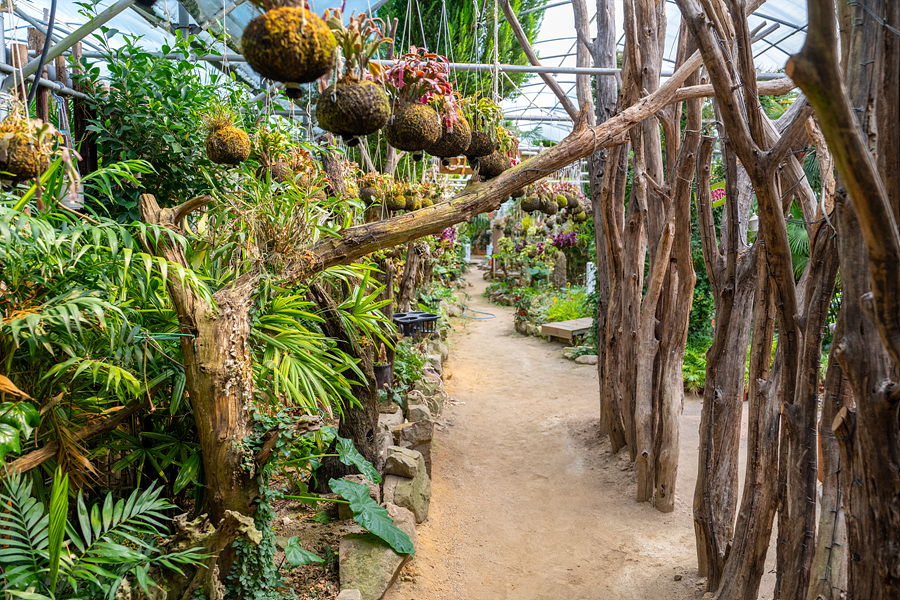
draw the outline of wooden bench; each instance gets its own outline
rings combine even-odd
[[[593,323],[591,316],[577,319],[560,322],[550,323],[542,325],[541,330],[542,335],[548,337],[551,341],[555,338],[561,341],[573,342],[576,336],[583,335],[589,332]]]

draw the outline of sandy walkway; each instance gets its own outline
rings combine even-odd
[[[680,479],[676,512],[666,515],[633,500],[634,477],[626,455],[612,456],[608,442],[595,434],[598,411],[598,385],[595,367],[577,365],[560,357],[560,346],[515,334],[511,309],[490,304],[481,295],[485,285],[478,270],[472,270],[469,306],[496,314],[498,318],[459,325],[450,340],[452,346],[447,389],[460,404],[447,409],[443,418],[447,427],[435,437],[432,509],[429,519],[420,529],[418,556],[406,569],[406,575],[385,598],[392,600],[495,600],[696,599],[704,595],[697,582],[690,505],[694,473]],[[695,469],[699,404],[691,401],[686,408],[682,468]]]

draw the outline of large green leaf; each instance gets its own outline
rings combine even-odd
[[[356,466],[364,476],[374,483],[381,483],[381,476],[371,463],[364,458],[357,450],[351,440],[337,436],[337,451],[339,459],[343,464],[348,465]]]
[[[9,452],[19,453],[21,449],[19,437],[19,430],[5,423],[0,423],[0,462],[4,459],[6,454]]]
[[[175,481],[173,490],[175,494],[180,493],[182,489],[192,482],[197,482],[201,464],[201,455],[198,451],[190,456],[184,463]]]
[[[369,486],[344,480],[331,479],[329,483],[331,490],[348,501],[357,523],[387,543],[398,553],[414,555],[415,549],[407,534],[395,526],[386,509],[378,505],[369,495]]]
[[[323,563],[324,559],[315,554],[300,547],[298,536],[294,536],[289,539],[284,551],[286,560],[292,567],[296,567],[311,563]]]
[[[23,435],[23,439],[28,439],[34,429],[40,422],[40,415],[38,411],[32,403],[24,401],[14,403],[8,402],[0,403],[0,423],[4,423],[20,431]]]

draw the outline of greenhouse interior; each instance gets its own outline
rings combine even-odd
[[[7,0],[0,5],[0,417],[0,587],[4,600],[645,600],[899,600],[900,582],[900,1],[884,0]]]

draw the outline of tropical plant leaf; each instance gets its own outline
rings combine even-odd
[[[357,467],[365,477],[374,483],[380,483],[382,479],[380,475],[373,465],[362,456],[355,447],[352,441],[338,436],[337,439],[337,451],[339,460],[345,465]]]
[[[398,553],[414,555],[415,549],[408,535],[396,526],[385,508],[381,507],[370,497],[368,486],[344,480],[330,479],[329,484],[332,491],[347,500],[354,515],[354,520],[360,525],[384,541]]]
[[[18,397],[30,400],[32,399],[28,394],[17,387],[9,378],[4,375],[0,375],[0,393],[10,394]]]
[[[0,423],[4,423],[18,430],[23,434],[23,438],[27,440],[33,431],[40,423],[40,415],[33,403],[21,401],[16,403],[5,402],[0,405]]]
[[[0,423],[0,462],[4,459],[6,454],[9,452],[19,453],[21,450],[19,435],[19,430],[5,423]]]
[[[64,475],[60,468],[56,469],[54,479],[49,510],[50,514],[48,532],[49,556],[49,574],[58,573],[59,569],[67,520],[69,502],[68,489],[68,475]],[[50,584],[51,592],[56,592],[57,577],[51,577]]]
[[[292,536],[288,541],[284,549],[285,559],[293,568],[306,564],[313,563],[324,563],[324,559],[315,554],[300,547],[298,536]]]

